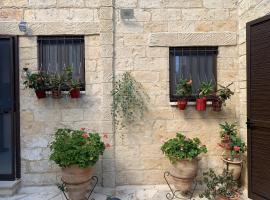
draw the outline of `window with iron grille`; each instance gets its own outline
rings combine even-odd
[[[65,67],[70,67],[73,69],[73,73],[72,78],[75,80],[79,80],[82,82],[82,86],[81,90],[85,90],[85,59],[84,40],[84,36],[39,36],[38,39],[38,55],[39,69],[46,72],[50,74],[58,74],[62,73]]]
[[[196,98],[196,95],[200,86],[201,82],[207,82],[211,81],[216,88],[217,61],[218,47],[174,47],[170,49],[170,102],[175,102],[180,97],[176,95],[176,85],[180,79],[192,79],[192,96],[188,99],[193,102]]]

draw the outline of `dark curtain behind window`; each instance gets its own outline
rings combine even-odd
[[[64,68],[69,66],[73,68],[73,79],[80,79],[84,84],[85,82],[84,56],[84,36],[67,36],[59,37],[61,36],[53,37],[49,36],[47,37],[39,37],[38,41],[39,47],[39,69],[46,72],[51,73],[56,73],[58,74],[62,72]]]
[[[207,81],[212,81],[213,84],[216,85],[216,73],[217,51],[218,53],[217,47],[180,47],[176,48],[170,48],[170,95],[171,101],[177,100],[176,91],[176,85],[180,79],[192,79],[193,83],[192,84],[192,88],[193,96],[195,96],[199,88],[201,83]],[[195,98],[190,98],[193,99]]]

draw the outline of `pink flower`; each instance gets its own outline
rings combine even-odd
[[[107,139],[108,137],[108,133],[107,135],[106,133],[102,136]]]
[[[89,134],[88,133],[84,133],[83,135],[82,133],[82,137],[86,139],[89,138]]]
[[[84,128],[79,129],[83,131],[86,129]]]
[[[234,151],[239,151],[241,148],[238,146],[234,146]]]
[[[112,147],[111,146],[108,142],[106,145],[106,148]]]

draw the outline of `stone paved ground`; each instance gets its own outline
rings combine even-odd
[[[115,196],[123,200],[166,200],[166,195],[169,190],[166,185],[157,185],[155,186],[121,186],[116,188],[115,190],[107,188],[96,188],[93,197],[96,200],[106,200],[108,196],[112,196],[115,191]],[[26,187],[19,190],[18,194],[12,197],[0,197],[0,200],[66,200],[61,194],[57,188],[53,186],[45,186],[43,187]],[[196,192],[194,200],[199,200],[198,195]],[[249,198],[242,197],[242,200],[246,200]]]

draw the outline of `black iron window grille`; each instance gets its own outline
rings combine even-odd
[[[198,90],[202,82],[207,82],[211,81],[216,88],[217,72],[217,61],[218,47],[171,47],[170,50],[170,93],[170,102],[175,102],[180,97],[176,95],[176,85],[180,79],[192,79],[192,95],[189,99],[189,101],[195,101]]]
[[[58,74],[62,73],[65,67],[71,67],[73,70],[73,79],[82,81],[82,85],[81,90],[85,90],[85,55],[84,36],[39,36],[38,39],[38,63],[39,69],[46,72],[50,74]]]

